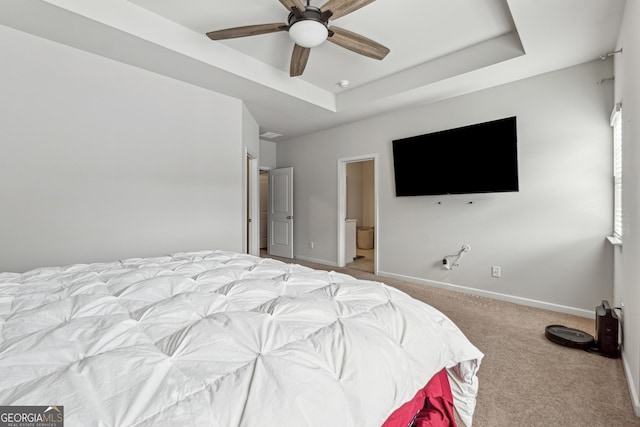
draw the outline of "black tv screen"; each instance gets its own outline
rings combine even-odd
[[[392,141],[396,197],[409,196],[506,192],[517,192],[519,188],[518,183],[518,168],[516,116],[503,119],[396,140]]]

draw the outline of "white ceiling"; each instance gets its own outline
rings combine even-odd
[[[390,48],[390,54],[382,61],[372,60],[328,42],[313,49],[303,77],[289,78],[288,71],[293,44],[284,32],[216,42],[204,36],[209,31],[238,26],[286,21],[288,13],[277,0],[0,0],[0,24],[136,66],[241,99],[245,102],[263,130],[283,134],[285,139],[412,105],[436,101],[593,60],[614,49],[626,0],[380,0],[329,23],[363,35]],[[346,90],[337,84],[344,78],[352,84]],[[326,0],[311,0],[311,6],[321,7]]]

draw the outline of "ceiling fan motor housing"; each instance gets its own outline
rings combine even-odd
[[[294,42],[302,47],[309,48],[318,46],[324,42],[330,34],[328,27],[328,18],[327,13],[323,13],[319,8],[311,6],[306,6],[305,10],[301,11],[296,8],[290,13],[288,18],[289,28],[289,36]]]

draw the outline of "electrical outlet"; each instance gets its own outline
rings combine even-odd
[[[314,249],[314,243],[313,241],[309,241],[309,247],[310,249]]]
[[[501,276],[501,267],[497,266],[492,266],[491,273],[492,277],[496,278],[500,278]]]

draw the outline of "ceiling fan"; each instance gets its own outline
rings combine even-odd
[[[320,46],[326,39],[337,45],[362,55],[379,60],[383,59],[390,51],[384,46],[359,34],[334,26],[329,26],[329,19],[337,19],[357,10],[371,3],[376,0],[328,0],[322,7],[318,8],[310,5],[310,0],[305,5],[302,0],[279,0],[284,7],[290,11],[287,23],[276,23],[245,26],[213,31],[206,34],[211,40],[222,40],[284,31],[288,31],[290,37],[295,43],[290,65],[290,77],[301,76],[307,64],[311,47]]]

